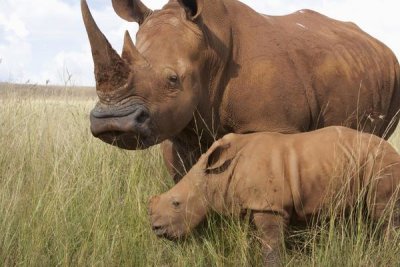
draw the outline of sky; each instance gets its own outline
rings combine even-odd
[[[84,85],[94,85],[93,64],[88,41],[81,17],[79,0],[0,0],[0,81],[22,83]],[[347,21],[353,21],[365,31],[388,45],[400,59],[400,21],[399,16],[400,0],[240,0],[259,12],[271,15],[283,15],[305,8],[315,10],[336,19]],[[118,17],[114,12],[111,5],[111,0],[87,0],[96,21],[103,32],[117,51],[121,51],[124,32],[127,28],[134,37],[138,27],[136,23],[128,23]],[[160,9],[168,0],[142,0],[150,9]]]

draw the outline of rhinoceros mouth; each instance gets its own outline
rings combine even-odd
[[[167,231],[165,227],[159,226],[154,226],[152,227],[154,232],[158,237],[162,237],[167,236]]]
[[[120,148],[130,150],[145,149],[157,143],[157,139],[154,133],[149,112],[143,105],[137,105],[134,109],[131,108],[131,112],[127,113],[118,111],[104,113],[95,108],[91,113],[90,117],[91,125],[91,131],[94,136],[109,144],[116,146]]]
[[[95,137],[98,138],[104,142],[118,147],[122,149],[131,150],[137,150],[146,149],[155,144],[156,144],[152,137],[147,137],[142,135],[138,135],[137,133],[128,133],[120,131],[110,131],[108,132],[104,132]]]
[[[180,240],[185,238],[185,236],[181,236],[179,235],[173,234],[169,232],[167,227],[165,226],[153,226],[152,229],[154,233],[155,233],[157,237],[166,239],[171,241],[175,241]]]

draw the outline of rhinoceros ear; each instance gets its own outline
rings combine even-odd
[[[222,139],[221,139],[215,142],[214,143],[206,153],[202,156],[203,158],[204,166],[203,164],[204,169],[209,171],[217,169],[222,167],[230,162],[235,156],[237,151],[236,150],[229,141]]]
[[[138,23],[139,25],[143,23],[146,18],[152,13],[152,10],[148,8],[139,0],[112,0],[112,4],[115,11],[120,17],[128,21],[132,22],[134,21]]]
[[[189,19],[194,20],[195,20],[201,15],[203,8],[204,0],[178,0],[178,1],[182,7],[183,6],[185,9]]]

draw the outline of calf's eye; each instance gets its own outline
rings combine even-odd
[[[181,203],[178,201],[174,200],[172,203],[175,208],[178,208],[179,207]]]
[[[170,76],[169,77],[169,81],[175,83],[179,80],[178,79],[177,75],[172,75]]]

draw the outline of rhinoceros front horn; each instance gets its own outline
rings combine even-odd
[[[88,7],[86,0],[81,0],[81,7],[82,15],[90,43],[94,64],[96,83],[96,89],[100,99],[105,94],[109,94],[126,83],[129,73],[129,66],[118,54],[112,47],[95,22]]]

